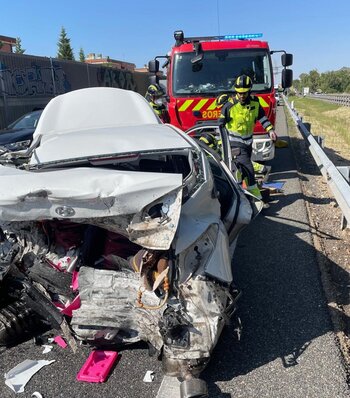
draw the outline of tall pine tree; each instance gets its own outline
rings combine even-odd
[[[57,58],[62,59],[70,60],[74,60],[74,56],[73,51],[70,44],[70,40],[67,36],[67,34],[64,27],[62,27],[58,43],[57,42],[58,48]]]
[[[80,48],[79,54],[79,58],[80,62],[85,62],[85,54],[83,48]]]
[[[21,45],[21,41],[20,37],[17,37],[16,40],[15,49],[15,53],[19,54],[23,54],[25,52],[25,48],[24,50]]]

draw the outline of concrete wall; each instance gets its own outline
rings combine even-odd
[[[89,87],[106,86],[132,90],[144,95],[149,83],[149,77],[147,73],[141,73],[72,61],[61,60],[44,57],[39,57],[27,55],[0,53],[0,128],[4,127],[25,113],[37,108],[43,107],[55,96],[77,89]]]

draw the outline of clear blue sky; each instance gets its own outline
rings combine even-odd
[[[257,0],[244,1],[228,0],[178,0],[160,1],[136,0],[132,1],[118,0],[69,0],[52,1],[32,0],[0,0],[1,12],[0,35],[20,37],[27,54],[56,57],[57,51],[57,43],[62,26],[65,27],[76,57],[81,46],[85,53],[100,53],[111,58],[133,62],[140,68],[156,55],[164,55],[174,43],[173,30],[180,29],[188,36],[192,36],[243,33],[263,33],[263,39],[269,42],[271,51],[283,49],[294,54],[294,78],[298,77],[301,73],[316,69],[320,72],[339,69],[344,66],[350,67],[350,0],[335,0],[331,2],[300,0],[289,1]]]

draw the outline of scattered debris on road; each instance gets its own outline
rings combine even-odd
[[[10,370],[9,372],[5,373],[5,384],[12,389],[15,393],[19,393],[24,392],[24,387],[33,376],[43,367],[49,365],[56,360],[25,360]]]

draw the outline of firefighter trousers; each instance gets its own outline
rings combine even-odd
[[[251,160],[252,150],[252,145],[246,145],[244,144],[238,145],[232,141],[230,142],[233,154],[233,159],[237,167],[242,173],[242,179],[246,181],[247,186],[252,186],[256,184],[255,175],[253,165]]]

